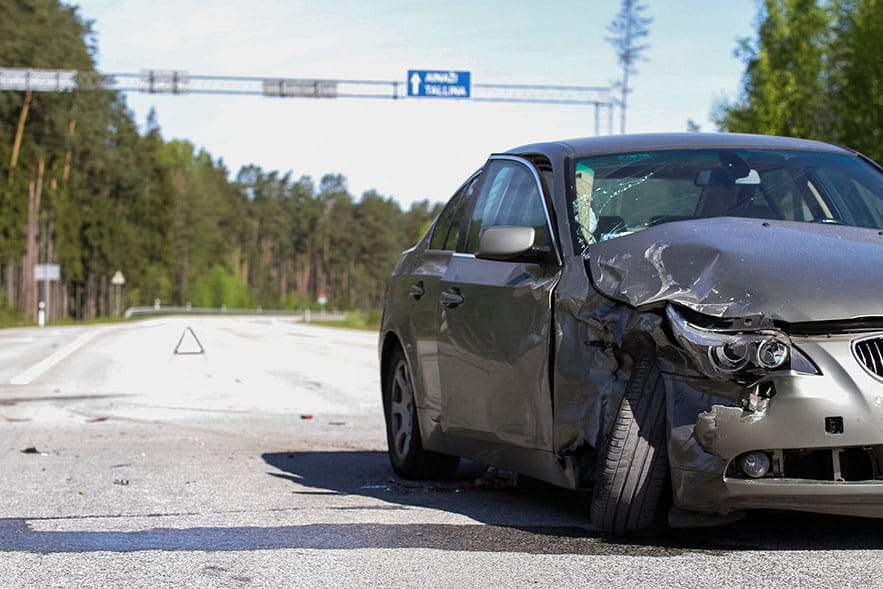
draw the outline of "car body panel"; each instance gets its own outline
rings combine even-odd
[[[556,273],[538,264],[481,260],[468,255],[455,255],[441,283],[442,292],[456,293],[463,301],[458,304],[441,304],[438,338],[442,393],[442,427],[446,434],[496,441],[522,447],[550,450],[552,445],[551,399],[548,368],[550,350],[548,345],[551,326],[551,308],[549,302],[557,278]]]
[[[865,315],[883,316],[883,297],[878,295],[883,279],[883,264],[855,263],[859,260],[872,260],[879,254],[883,239],[877,229],[731,217],[717,217],[664,224],[592,246],[591,273],[597,288],[606,295],[635,306],[665,302],[677,303],[704,314],[719,317],[739,317],[759,315],[786,322],[824,321],[854,318],[858,309]]]
[[[855,153],[843,147],[811,140],[751,134],[729,133],[657,133],[655,134],[636,134],[577,138],[525,145],[511,149],[505,153],[521,155],[531,153],[540,153],[549,155],[550,159],[559,159],[577,154],[584,156],[687,148],[694,149],[715,149],[720,148],[733,149],[754,148],[800,150],[833,153]]]
[[[399,279],[391,285],[384,321],[397,325],[399,339],[412,370],[415,387],[421,391],[416,400],[419,409],[418,416],[421,420],[421,429],[424,433],[424,441],[432,435],[441,413],[441,389],[438,365],[438,347],[436,335],[439,317],[437,301],[442,277],[452,257],[451,252],[429,250],[422,246],[415,255],[402,255],[397,268]]]

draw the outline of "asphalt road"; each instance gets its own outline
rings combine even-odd
[[[482,465],[463,463],[458,481],[437,484],[405,482],[394,477],[386,459],[374,334],[310,326],[267,317],[159,318],[117,326],[0,330],[0,587],[825,587],[883,587],[883,521],[798,514],[756,513],[738,523],[716,528],[674,531],[649,541],[624,541],[602,536],[588,523],[588,497],[504,473],[486,472]]]

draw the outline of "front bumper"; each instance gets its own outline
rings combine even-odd
[[[782,509],[883,518],[883,381],[867,372],[852,355],[851,342],[855,335],[793,340],[819,368],[819,376],[787,372],[771,373],[762,383],[774,387],[775,394],[763,412],[742,409],[749,390],[732,383],[667,374],[666,379],[669,426],[669,455],[674,505],[683,510],[722,513],[745,509]],[[751,479],[738,468],[738,457],[755,450],[767,453],[773,465],[764,478]]]
[[[677,484],[675,505],[683,510],[722,513],[750,509],[777,509],[865,517],[883,518],[883,481],[840,482],[828,481],[810,481],[805,479],[769,478],[755,480],[735,479],[708,475],[701,473],[672,469],[672,481]]]

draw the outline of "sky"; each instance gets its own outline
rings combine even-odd
[[[620,0],[256,0],[84,0],[76,3],[81,18],[92,21],[97,41],[97,69],[103,73],[138,73],[144,70],[178,70],[200,75],[356,80],[406,81],[408,70],[470,71],[472,84],[528,84],[610,86],[622,76],[607,28],[620,8]],[[373,189],[406,207],[421,198],[442,203],[492,154],[533,142],[595,135],[595,117],[592,106],[494,103],[446,98],[368,99],[346,98],[324,99],[215,95],[165,95],[128,92],[125,99],[142,129],[153,107],[164,138],[187,140],[224,162],[232,178],[241,166],[249,164],[318,181],[327,173],[343,174],[354,197]],[[646,49],[631,79],[626,132],[685,132],[691,119],[705,131],[716,130],[710,117],[715,103],[738,96],[744,65],[733,55],[739,39],[755,36],[757,4],[754,0],[643,0],[652,19]],[[611,132],[603,112],[601,134]],[[612,131],[619,132],[618,110]]]

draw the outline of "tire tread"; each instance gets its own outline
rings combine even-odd
[[[638,535],[656,532],[663,524],[664,499],[668,490],[668,465],[666,445],[665,393],[660,373],[654,355],[646,354],[638,358],[619,409],[602,461],[591,503],[591,518],[594,525],[604,531],[620,535]]]

